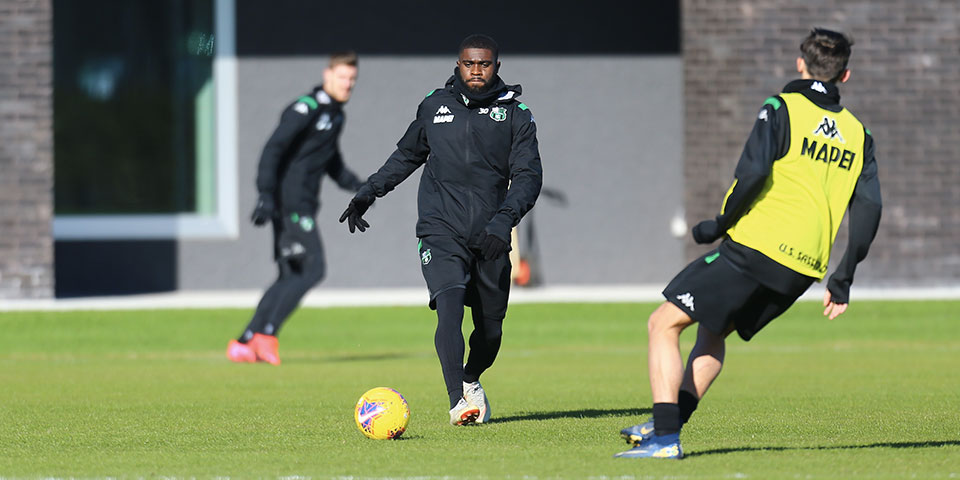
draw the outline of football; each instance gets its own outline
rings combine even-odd
[[[365,392],[356,403],[355,412],[355,419],[357,426],[364,435],[372,439],[396,439],[404,433],[408,424],[410,416],[410,410],[407,402],[401,394],[393,389],[385,387],[378,387]]]

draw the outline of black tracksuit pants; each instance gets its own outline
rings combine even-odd
[[[239,340],[245,342],[251,339],[255,333],[259,333],[276,336],[283,323],[297,307],[303,296],[325,276],[325,260],[323,247],[318,231],[315,227],[313,217],[289,216],[273,220],[275,258],[278,264],[279,274],[277,279],[266,291],[260,301],[253,317]]]

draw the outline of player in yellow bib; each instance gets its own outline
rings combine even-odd
[[[653,401],[653,420],[621,430],[621,435],[636,446],[615,456],[623,458],[679,458],[683,456],[678,434],[723,366],[726,337],[735,330],[746,342],[777,316],[786,311],[812,284],[825,278],[832,246],[846,210],[850,214],[848,247],[836,271],[830,276],[824,296],[824,314],[832,320],[846,310],[856,265],[865,258],[880,223],[881,200],[872,135],[852,113],[840,105],[837,85],[850,79],[847,64],[853,42],[845,34],[817,28],[804,39],[796,66],[802,78],[788,83],[781,93],[764,101],[735,171],[735,180],[726,195],[718,217],[698,223],[692,231],[695,242],[705,244],[724,238],[718,247],[691,263],[670,282],[663,292],[666,300],[649,318],[649,372]],[[678,341],[681,331],[698,322],[697,339],[684,369]]]

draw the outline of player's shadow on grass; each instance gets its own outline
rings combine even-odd
[[[495,417],[490,419],[490,423],[501,423],[517,421],[538,420],[547,420],[565,418],[590,418],[613,417],[631,417],[651,414],[651,409],[647,408],[630,408],[628,409],[584,409],[564,411],[546,412],[527,412],[517,415],[502,417]]]
[[[326,357],[318,357],[314,360],[319,363],[351,362],[366,361],[379,361],[405,359],[424,356],[416,353],[404,353],[394,352],[392,353],[341,355]]]
[[[685,452],[684,456],[688,458],[697,456],[722,454],[742,452],[773,451],[818,450],[872,449],[873,448],[925,448],[949,446],[960,446],[960,441],[951,441],[905,442],[881,442],[868,444],[856,445],[821,446],[809,447],[779,447],[775,446],[767,447],[748,447],[724,448],[701,451]]]

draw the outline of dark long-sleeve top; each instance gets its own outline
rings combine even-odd
[[[282,213],[315,214],[319,208],[320,181],[324,175],[329,175],[340,188],[357,191],[363,183],[358,176],[345,165],[339,149],[339,137],[345,121],[341,103],[334,100],[322,90],[322,86],[316,86],[311,93],[300,97],[284,109],[277,127],[265,145],[259,162],[256,183],[258,191],[262,194],[272,195]]]
[[[509,232],[534,205],[542,186],[542,170],[534,119],[528,107],[516,99],[521,92],[520,86],[501,85],[495,100],[488,103],[472,102],[454,90],[452,76],[444,88],[432,91],[419,105],[416,115],[385,164],[369,178],[365,188],[378,197],[386,195],[420,166],[425,165],[419,186],[417,236],[440,235],[459,236],[470,246],[477,246],[483,231],[509,241]]]

